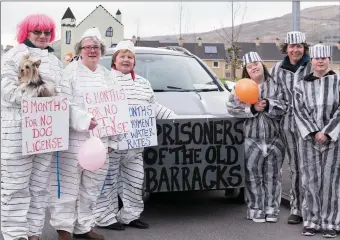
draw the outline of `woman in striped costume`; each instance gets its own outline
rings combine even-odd
[[[331,47],[318,44],[310,48],[310,54],[312,66],[314,72],[304,77],[295,88],[294,105],[294,109],[295,117],[299,132],[301,136],[299,139],[299,146],[301,159],[302,179],[302,185],[304,189],[304,197],[302,206],[303,222],[304,227],[303,234],[307,236],[314,235],[317,230],[322,229],[324,237],[336,237],[336,230],[340,231],[340,142],[339,138],[340,132],[340,80],[338,75],[328,68],[331,55]]]
[[[287,112],[281,121],[281,124],[283,141],[286,147],[286,156],[290,167],[291,175],[290,204],[291,208],[290,215],[288,219],[288,224],[298,224],[302,222],[301,211],[301,204],[303,195],[301,187],[300,160],[298,153],[297,138],[296,132],[297,132],[293,111],[293,91],[296,84],[304,76],[310,73],[311,69],[310,59],[308,55],[308,47],[304,33],[295,31],[287,33],[284,45],[282,46],[281,51],[283,54],[287,54],[283,61],[279,62],[273,66],[272,70],[270,71],[273,78],[282,83],[283,87],[283,97],[288,108]]]
[[[126,225],[137,228],[144,229],[149,227],[147,223],[142,222],[139,218],[144,208],[144,203],[142,198],[144,185],[143,148],[137,148],[128,150],[113,150],[110,154],[110,161],[108,173],[103,191],[97,203],[97,207],[95,211],[96,221],[97,226],[114,230],[124,230]],[[174,112],[156,103],[154,92],[148,80],[136,74],[133,70],[135,63],[135,52],[133,43],[128,40],[119,42],[116,47],[116,51],[112,58],[112,71],[115,75],[118,82],[123,87],[128,98],[129,104],[131,106],[135,105],[153,103],[157,105],[156,114],[156,119],[163,119],[176,118]],[[122,200],[123,206],[119,211],[118,204],[118,194]]]
[[[116,81],[112,73],[104,67],[98,64],[100,57],[105,54],[106,49],[104,45],[98,28],[92,28],[85,31],[79,42],[75,46],[75,53],[80,56],[80,60],[71,62],[65,69],[63,73],[61,85],[61,93],[69,98],[70,104],[70,125],[69,146],[68,150],[59,153],[59,171],[61,190],[60,199],[57,195],[58,190],[56,177],[57,173],[56,164],[53,164],[52,172],[51,191],[52,195],[50,208],[51,216],[50,224],[57,230],[59,236],[59,240],[70,240],[73,232],[73,238],[90,239],[105,239],[102,235],[98,234],[91,230],[94,222],[93,210],[100,193],[107,174],[108,166],[108,154],[107,160],[102,167],[94,171],[85,170],[78,164],[77,155],[82,144],[90,137],[89,130],[94,129],[97,125],[96,119],[85,110],[85,105],[83,97],[86,92],[91,91],[95,89],[99,90],[113,85]],[[108,137],[102,137],[101,140],[106,147],[108,147],[109,141]]]
[[[279,125],[279,121],[285,113],[286,107],[280,100],[282,99],[282,91],[280,83],[276,79],[272,79],[257,52],[249,52],[243,58],[244,67],[242,77],[251,79],[258,84],[260,90],[258,103],[251,105],[240,102],[233,91],[227,104],[228,112],[235,117],[240,118],[245,118],[244,126],[245,132],[245,195],[247,207],[247,218],[259,223],[268,222],[276,222],[278,218],[281,198],[281,170],[285,152],[285,148],[279,135],[280,131]]]
[[[45,211],[48,201],[49,174],[52,160],[52,153],[45,153],[29,155],[22,155],[22,134],[21,101],[22,97],[30,97],[21,92],[17,85],[19,64],[24,55],[29,55],[36,59],[41,61],[39,69],[43,81],[50,82],[58,86],[61,79],[62,64],[53,53],[55,51],[48,45],[54,40],[56,27],[54,22],[50,17],[40,14],[34,14],[26,17],[18,26],[18,30],[17,39],[19,44],[3,55],[1,63],[1,173],[1,230],[5,240],[22,240],[26,239],[37,240],[41,234],[45,219]]]

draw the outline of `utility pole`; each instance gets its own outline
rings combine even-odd
[[[293,0],[292,3],[292,30],[295,31],[300,31],[300,1],[296,0]]]

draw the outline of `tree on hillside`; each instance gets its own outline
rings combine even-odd
[[[232,20],[231,32],[228,32],[226,27],[222,27],[222,29],[216,30],[216,31],[223,40],[226,46],[227,46],[227,50],[229,55],[231,68],[231,77],[234,81],[235,80],[236,76],[236,69],[241,66],[242,62],[240,59],[239,53],[240,49],[237,45],[238,39],[243,27],[243,22],[246,11],[246,4],[245,2],[243,8],[241,2],[237,2],[232,1],[228,4],[228,8],[231,13],[231,22]],[[241,17],[238,27],[235,27],[235,23],[240,15]]]
[[[179,19],[178,17],[179,23],[179,35],[178,39],[183,39],[183,32],[186,33],[188,33],[190,21],[190,9],[188,8],[186,12],[184,12],[185,8],[184,10],[183,2],[181,0],[178,5]],[[184,17],[186,16],[187,17],[186,21],[184,21]],[[184,28],[184,32],[183,30]]]

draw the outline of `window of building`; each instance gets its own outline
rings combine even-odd
[[[71,31],[66,31],[66,44],[70,44],[71,42]]]
[[[215,53],[216,55],[217,51],[217,47],[215,46],[205,46],[205,53]]]
[[[112,37],[113,35],[113,29],[114,28],[110,27],[106,30],[106,32],[105,36],[108,37]]]
[[[217,61],[213,61],[213,68],[219,68],[219,62]]]

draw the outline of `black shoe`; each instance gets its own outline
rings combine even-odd
[[[138,219],[132,221],[128,224],[125,224],[132,227],[141,229],[145,229],[149,228],[149,225],[148,224],[143,222]]]
[[[335,230],[331,229],[325,229],[327,230],[323,230],[323,237],[326,238],[333,238],[337,237],[337,232]]]
[[[102,227],[100,226],[98,227],[112,230],[125,230],[125,226],[121,223],[119,222],[115,222],[117,223],[114,223],[110,225]]]
[[[293,214],[289,216],[288,220],[288,224],[300,224],[303,220],[301,216],[295,215],[293,215]]]
[[[73,234],[73,237],[77,239],[96,240],[104,240],[104,236],[100,234],[96,233],[95,232],[91,230],[92,231],[82,234]]]
[[[312,228],[304,227],[302,234],[305,236],[314,236],[316,233],[316,229]]]

